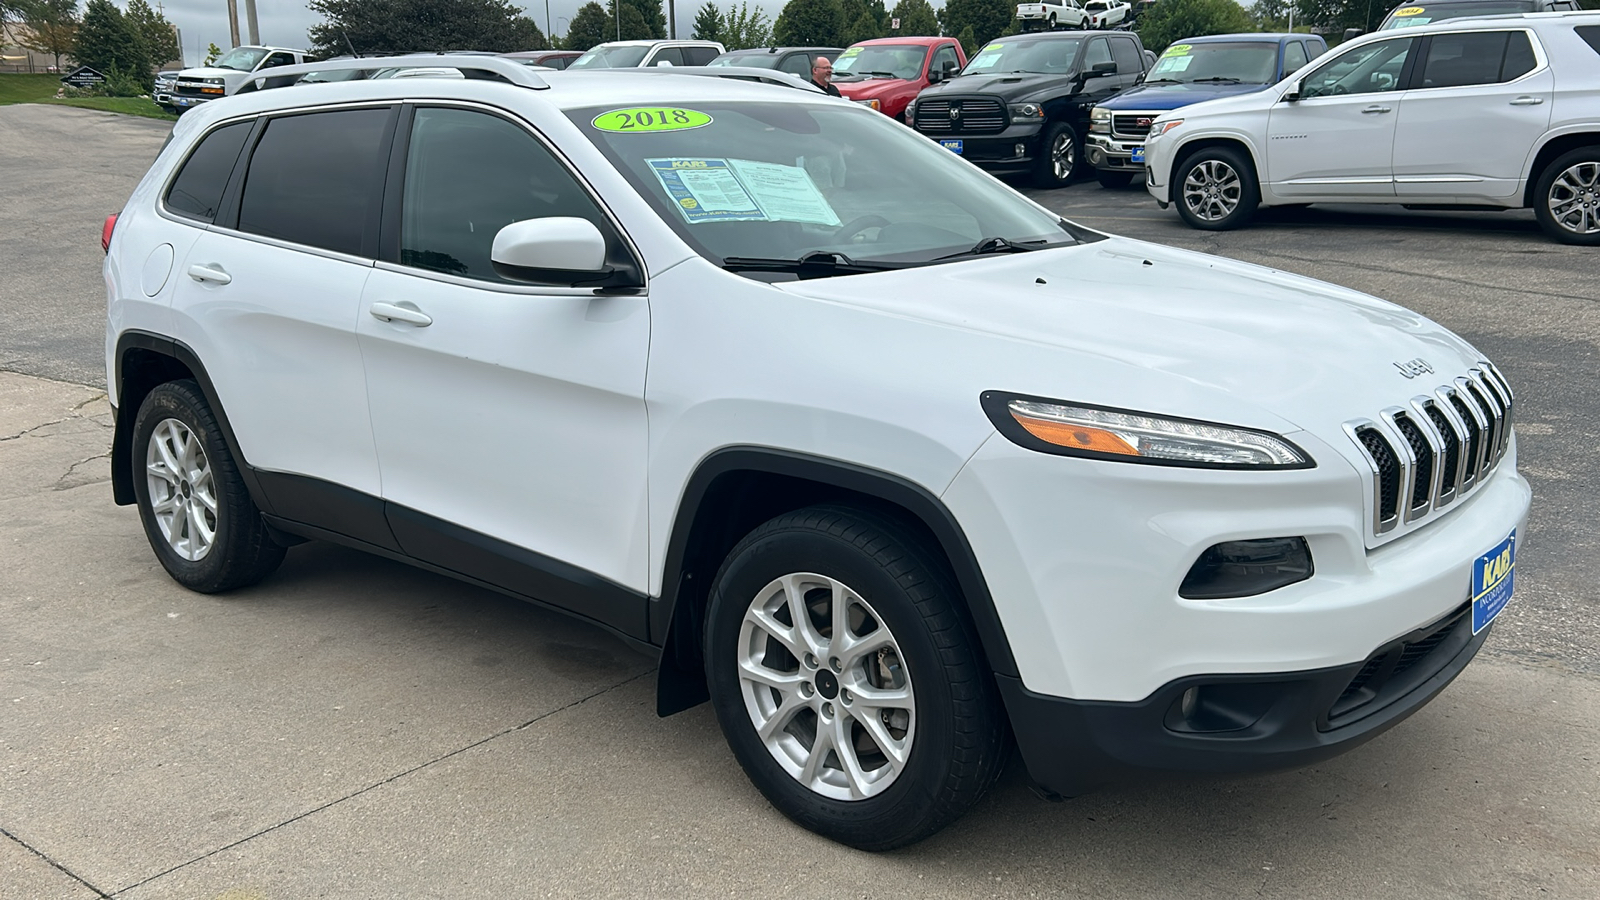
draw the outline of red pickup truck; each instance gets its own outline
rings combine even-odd
[[[906,37],[876,39],[859,42],[844,50],[834,62],[834,84],[845,98],[870,105],[887,115],[904,122],[904,109],[924,88],[950,77],[966,64],[966,56],[959,42],[950,37]]]

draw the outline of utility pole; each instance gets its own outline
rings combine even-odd
[[[229,24],[231,47],[241,46],[240,38],[237,0],[227,0],[227,5]]]
[[[669,38],[676,39],[676,28],[675,5],[675,0],[668,0],[669,34]]]
[[[545,35],[547,44],[552,50],[555,47],[553,34],[551,32],[551,26],[549,0],[545,0],[546,12],[546,24]]]
[[[259,45],[260,41],[256,5],[256,0],[244,0],[249,41],[250,45]]]

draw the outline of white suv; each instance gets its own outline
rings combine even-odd
[[[1533,208],[1547,235],[1566,243],[1600,245],[1600,13],[1545,13],[1455,20],[1357,37],[1312,63],[1303,73],[1266,91],[1196,104],[1161,116],[1152,125],[1146,147],[1147,188],[1161,205],[1175,204],[1182,218],[1193,227],[1218,231],[1246,224],[1258,206],[1346,203],[1401,204],[1411,208]]]
[[[1516,468],[1511,387],[1474,347],[1425,318],[1366,295],[1249,265],[1099,234],[1065,222],[944,149],[860,106],[780,87],[674,72],[537,72],[502,58],[432,57],[414,63],[471,70],[475,78],[343,81],[241,93],[186,117],[105,235],[115,500],[137,506],[156,556],[176,580],[198,591],[223,591],[265,578],[298,540],[332,540],[578,615],[659,656],[658,710],[665,715],[710,698],[736,757],[769,800],[804,826],[862,848],[886,849],[925,837],[973,804],[999,773],[1012,735],[1040,788],[1063,796],[1150,772],[1230,772],[1301,766],[1363,742],[1416,711],[1466,666],[1511,591],[1516,537],[1531,496]]]

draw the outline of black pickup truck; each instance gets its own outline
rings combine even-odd
[[[919,131],[994,174],[1030,174],[1038,187],[1060,187],[1084,170],[1083,145],[1093,105],[1135,84],[1150,64],[1139,39],[1134,32],[1090,32],[1076,31],[1007,36],[987,43],[955,77],[920,92],[906,118]]]

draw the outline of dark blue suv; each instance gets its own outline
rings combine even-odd
[[[1092,110],[1085,152],[1087,161],[1094,166],[1101,184],[1109,188],[1125,187],[1144,168],[1143,142],[1153,119],[1160,113],[1206,100],[1262,90],[1299,69],[1328,49],[1322,37],[1314,34],[1226,34],[1184,39],[1168,46],[1141,83],[1101,103]]]

